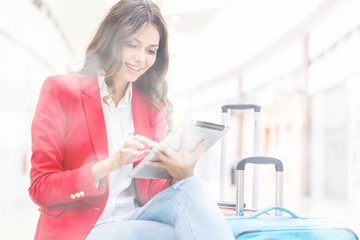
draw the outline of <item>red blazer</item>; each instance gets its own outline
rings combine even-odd
[[[87,78],[74,75],[61,75],[47,78],[42,87],[32,126],[32,166],[30,174],[31,179],[29,193],[34,202],[40,206],[40,216],[37,227],[35,239],[84,239],[87,235],[101,214],[107,201],[109,190],[109,181],[108,177],[101,179],[98,189],[92,181],[92,166],[95,162],[108,157],[108,145],[99,87],[96,78]],[[158,142],[166,136],[166,113],[155,110],[143,94],[133,84],[132,106],[135,134],[141,134]],[[169,185],[169,180],[159,180],[135,179],[139,202],[143,204]]]

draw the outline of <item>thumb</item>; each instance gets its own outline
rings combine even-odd
[[[196,156],[200,156],[203,152],[205,148],[205,147],[207,144],[206,140],[202,139],[196,146],[193,152],[194,152]]]

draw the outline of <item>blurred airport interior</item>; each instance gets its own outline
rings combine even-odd
[[[190,118],[221,123],[221,106],[230,103],[251,103],[261,105],[260,154],[278,158],[284,162],[284,205],[302,216],[315,216],[336,218],[344,221],[360,235],[360,13],[360,0],[156,0],[166,18],[169,27],[170,45],[170,67],[168,76],[171,99],[174,105],[174,120],[176,124]],[[0,218],[0,239],[32,239],[37,221],[37,208],[28,195],[30,159],[31,153],[30,126],[41,85],[47,76],[66,72],[67,66],[75,70],[81,66],[85,50],[100,21],[115,0],[0,0],[0,60],[2,64],[0,87],[1,128],[0,141],[0,200],[4,210]],[[235,187],[231,184],[230,170],[238,160],[253,155],[253,125],[252,112],[233,112],[230,119],[231,131],[227,136],[228,148],[227,166],[229,175],[224,186],[219,186],[220,144],[213,147],[200,161],[197,168],[197,174],[203,177],[213,191],[214,197],[229,201],[235,200]],[[272,168],[260,170],[260,205],[266,206],[273,202],[273,178]],[[247,176],[246,189],[250,190],[251,176]],[[224,188],[225,196],[219,196],[220,188]]]

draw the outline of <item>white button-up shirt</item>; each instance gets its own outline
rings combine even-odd
[[[126,138],[134,134],[134,128],[131,108],[132,90],[132,84],[129,83],[125,94],[116,107],[111,98],[107,99],[107,102],[102,102],[102,106],[105,120],[108,142],[108,148],[109,156],[113,155],[123,147]],[[112,221],[127,219],[132,214],[136,207],[134,201],[135,197],[133,191],[131,191],[130,187],[132,179],[128,175],[133,168],[132,164],[128,164],[110,173],[110,191],[108,200],[104,210],[103,211],[96,224]],[[98,78],[99,88],[100,86],[101,101],[103,97],[109,95],[106,84],[104,80],[104,76],[99,75]]]

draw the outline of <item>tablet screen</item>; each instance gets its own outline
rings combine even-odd
[[[180,150],[181,139],[184,133],[187,137],[188,148],[191,152],[203,138],[208,142],[204,151],[205,152],[219,140],[229,130],[228,126],[207,122],[195,120],[189,120],[182,124],[168,135],[163,141],[171,147],[176,151]],[[136,166],[130,174],[130,177],[139,178],[169,178],[169,175],[165,169],[152,167],[146,164],[147,161],[152,161],[157,160],[154,152],[151,152]]]

